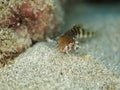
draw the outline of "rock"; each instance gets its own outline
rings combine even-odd
[[[11,0],[7,1],[0,1],[2,2],[0,5],[0,14],[1,12],[0,19],[0,32],[7,32],[10,33],[14,34],[16,36],[11,37],[5,33],[6,37],[10,37],[10,38],[11,42],[11,43],[9,43],[10,41],[4,42],[6,39],[6,38],[0,41],[1,42],[0,44],[8,44],[6,45],[13,47],[17,50],[17,54],[19,54],[28,48],[33,44],[36,42],[46,40],[47,37],[53,38],[57,33],[59,30],[60,26],[63,22],[63,14],[64,12],[62,7],[64,3],[64,2],[57,0],[16,0]],[[0,46],[0,51],[1,49],[2,54],[5,54],[5,55],[2,55],[2,60],[0,57],[0,61],[6,61],[5,62],[7,61],[4,56],[6,55],[6,53],[7,52],[7,54],[10,54],[9,51],[12,49],[9,47],[9,48],[5,46]],[[8,57],[9,55],[6,57],[9,59],[13,58],[13,56],[16,56],[13,52],[10,58]],[[14,44],[12,45],[12,41],[14,41],[15,42],[17,47],[14,47]],[[4,36],[5,35],[1,33],[0,36],[0,38],[3,38]],[[5,48],[6,50],[7,51],[2,51],[4,50],[1,48]],[[4,31],[4,27],[6,30]],[[22,37],[22,41],[21,39]]]

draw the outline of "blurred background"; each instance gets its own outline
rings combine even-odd
[[[80,43],[81,49],[79,49],[79,50],[82,55],[83,51],[85,54],[89,54],[93,56],[97,59],[103,62],[107,67],[113,69],[111,70],[116,70],[120,72],[120,38],[120,5],[119,0],[70,0],[66,3],[65,16],[65,24],[63,27],[63,31],[62,33],[70,29],[74,24],[79,23],[83,24],[84,28],[91,31],[97,31],[102,34],[100,35],[96,39],[84,44]]]

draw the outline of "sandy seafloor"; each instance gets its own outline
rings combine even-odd
[[[99,31],[100,33],[98,37],[92,39],[80,44],[79,46],[80,48],[68,54],[60,53],[56,50],[56,42],[53,40],[48,40],[48,42],[40,42],[35,45],[27,50],[16,58],[14,64],[11,64],[0,69],[0,90],[120,90],[120,13],[120,9],[119,4],[112,5],[86,4],[77,4],[79,5],[72,6],[68,9],[65,21],[65,25],[62,30],[67,30],[74,24],[78,23],[82,23],[86,29],[90,30],[91,31]]]

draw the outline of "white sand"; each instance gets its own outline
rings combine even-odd
[[[53,43],[38,43],[33,47],[28,50],[23,54],[18,57],[15,61],[16,61],[15,64],[11,65],[0,70],[1,75],[0,76],[1,81],[0,86],[1,86],[1,90],[5,90],[9,88],[10,90],[14,89],[15,90],[29,90],[27,89],[36,90],[43,90],[41,89],[50,90],[57,90],[55,89],[62,90],[67,90],[71,89],[71,90],[75,89],[86,90],[88,89],[93,90],[119,90],[120,88],[120,78],[118,74],[116,73],[114,73],[109,70],[101,63],[96,60],[91,56],[90,55],[80,56],[74,54],[66,55],[68,54],[58,53],[55,49]],[[111,88],[112,89],[107,89],[107,88]]]

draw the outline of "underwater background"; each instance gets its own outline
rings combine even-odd
[[[37,42],[22,53],[14,59],[14,63],[12,64],[5,65],[4,67],[0,68],[0,90],[120,90],[120,3],[118,2],[109,2],[104,0],[100,1],[88,0],[87,1],[81,0],[82,1],[76,0],[68,0],[65,5],[64,8],[64,18],[60,21],[63,25],[60,26],[59,34],[54,38],[52,39],[47,38],[47,40],[45,41]],[[60,52],[56,50],[56,41],[59,36],[67,31],[75,24],[79,24],[80,22],[84,27],[86,30],[91,31],[98,32],[98,36],[84,42],[80,42],[79,44],[79,48],[78,49],[67,54],[63,53]]]

